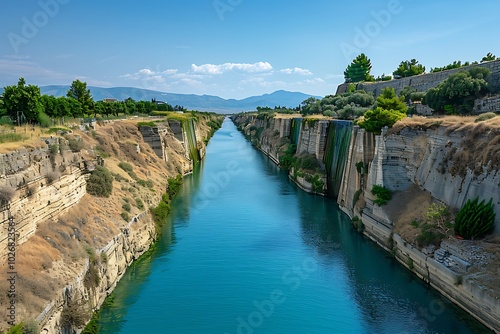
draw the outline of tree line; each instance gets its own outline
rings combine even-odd
[[[393,76],[383,74],[376,78],[371,74],[372,65],[370,59],[363,53],[361,53],[348,65],[344,73],[345,82],[364,82],[385,81],[418,75],[425,73],[426,68],[415,59],[407,60],[402,61],[397,68],[392,74]],[[463,63],[460,61],[455,61],[452,63],[442,67],[431,68],[431,73],[478,64],[478,61],[471,63],[467,62]],[[481,63],[498,59],[495,55],[490,52],[481,59]]]
[[[18,125],[26,123],[38,123],[46,126],[50,125],[51,118],[58,118],[63,119],[66,117],[87,117],[100,115],[108,117],[123,114],[148,114],[154,111],[185,111],[185,108],[179,105],[173,106],[167,103],[158,104],[156,100],[148,101],[136,101],[131,98],[121,101],[113,101],[109,102],[101,101],[94,101],[86,83],[79,80],[74,80],[65,96],[57,97],[50,95],[42,95],[39,87],[35,85],[27,84],[24,78],[20,78],[17,85],[7,86],[4,89],[3,98],[0,102],[0,116],[9,116],[12,121]]]

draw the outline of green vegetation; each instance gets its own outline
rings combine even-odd
[[[38,86],[30,85],[26,85],[26,82],[24,78],[20,78],[18,82],[17,86],[6,86],[3,93],[5,108],[9,116],[14,120],[16,120],[17,125],[28,122],[39,122],[39,114],[43,111],[43,107],[40,101],[40,89]]]
[[[478,197],[473,200],[468,200],[461,209],[456,216],[454,229],[455,233],[465,239],[477,239],[493,232],[494,226],[495,214],[492,199],[487,203],[483,199],[480,203]]]
[[[438,246],[444,238],[444,234],[435,229],[433,225],[425,223],[421,227],[421,231],[417,237],[416,239],[416,243],[418,247],[425,247],[432,244]]]
[[[423,103],[437,111],[445,112],[448,114],[468,114],[472,112],[474,101],[478,98],[484,97],[489,91],[488,79],[490,72],[488,69],[480,67],[474,67],[467,71],[462,71],[453,74],[444,81],[434,88],[429,89],[426,94]]]
[[[137,125],[139,128],[142,127],[155,127],[156,125],[156,123],[152,121],[148,121],[150,122],[138,122]]]
[[[171,178],[167,179],[168,187],[167,193],[163,194],[160,202],[157,207],[150,208],[150,212],[154,220],[157,234],[161,234],[161,229],[163,226],[169,213],[171,212],[171,201],[176,194],[179,190],[182,184],[182,175],[178,174],[176,178]]]
[[[374,185],[371,191],[372,194],[376,196],[376,199],[373,201],[379,206],[386,205],[388,201],[392,198],[392,194],[390,190],[382,186],[378,185]]]
[[[101,197],[108,197],[111,195],[113,186],[112,184],[113,180],[112,174],[104,167],[100,166],[96,166],[95,170],[92,173],[87,182],[87,192],[91,195]]]
[[[25,138],[22,134],[12,133],[3,133],[1,134],[0,135],[0,143],[3,143],[16,142],[24,140]]]
[[[84,285],[87,289],[91,289],[95,288],[99,286],[101,280],[99,270],[100,261],[100,257],[96,255],[95,249],[89,245],[85,245],[84,249],[89,258],[89,266],[88,270],[85,275],[84,280]]]
[[[123,211],[122,211],[120,215],[121,215],[122,219],[126,222],[129,222],[130,221],[130,217],[128,213],[129,212]]]
[[[94,106],[94,102],[86,83],[79,80],[74,80],[71,85],[67,93],[67,97],[70,99],[73,99],[79,102],[83,114],[90,114]]]
[[[413,227],[420,230],[415,240],[417,247],[425,247],[432,244],[438,246],[445,237],[448,236],[453,226],[451,222],[452,216],[447,206],[439,203],[432,203],[428,209],[425,217],[426,219],[423,223],[416,219],[415,219],[409,224]]]
[[[280,167],[286,169],[290,169],[292,166],[294,162],[294,157],[296,150],[296,146],[293,144],[289,144],[286,149],[279,157],[279,163]]]
[[[118,165],[118,167],[125,171],[131,178],[137,181],[139,179],[135,172],[133,171],[133,167],[131,164],[121,161]]]
[[[362,189],[358,189],[358,191],[357,189],[353,196],[353,207],[356,204],[359,199],[359,197],[360,197],[362,193]]]
[[[139,198],[135,198],[136,207],[141,210],[145,209],[144,208],[144,204],[143,201]]]
[[[370,74],[371,69],[372,67],[371,62],[364,53],[362,53],[354,59],[347,67],[344,73],[345,81],[348,82],[374,81],[375,79]]]
[[[492,61],[498,59],[495,55],[490,52],[488,52],[487,55],[482,58],[481,62]]]
[[[108,118],[113,117],[118,118],[120,114],[126,115],[131,114],[147,115],[152,114],[155,110],[162,112],[185,111],[185,108],[181,106],[172,106],[167,103],[160,103],[153,99],[152,101],[135,101],[131,98],[121,101],[99,101],[95,102],[92,97],[86,83],[78,80],[73,81],[65,97],[57,97],[46,95],[41,95],[39,86],[32,85],[26,85],[25,78],[20,78],[17,86],[8,86],[4,88],[4,98],[0,100],[0,117],[5,116],[9,116],[8,120],[1,121],[12,124],[12,120],[18,125],[26,123],[37,123],[44,127],[48,127],[52,125],[54,119],[60,119],[63,123],[67,117],[78,118],[86,115],[90,117],[92,115],[96,118],[100,115]]]
[[[439,72],[452,69],[464,67],[471,65],[469,62],[462,63],[461,61],[454,61],[454,62],[445,66],[441,67],[432,68],[430,72],[432,73]]]
[[[11,327],[5,334],[36,334],[40,333],[40,329],[37,322],[33,320],[28,320],[30,321],[24,321],[16,325]]]
[[[497,114],[493,112],[487,112],[478,116],[475,120],[475,122],[479,122],[488,120],[493,118],[497,116]]]
[[[377,97],[374,110],[369,110],[365,113],[363,118],[357,123],[363,128],[370,132],[380,133],[382,128],[386,126],[391,127],[399,120],[403,119],[406,115],[408,108],[404,101],[404,97],[397,97],[393,88],[387,87],[382,92],[382,94]]]
[[[398,67],[393,73],[394,77],[396,78],[400,78],[413,76],[417,75],[422,74],[425,72],[425,66],[417,63],[419,62],[415,59],[411,59],[411,60],[402,61]]]
[[[79,139],[72,137],[73,138],[68,138],[68,143],[69,147],[72,152],[80,152],[83,147],[83,141],[80,139]]]

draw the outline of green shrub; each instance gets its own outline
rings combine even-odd
[[[425,224],[422,228],[421,233],[417,236],[416,240],[417,246],[421,247],[425,247],[429,245],[433,244],[437,246],[439,245],[444,237],[444,234],[441,233],[433,229],[433,225]]]
[[[417,220],[415,219],[413,220],[412,220],[411,224],[410,222],[411,226],[412,226],[416,228],[419,228],[420,224],[421,223]]]
[[[138,122],[137,125],[139,128],[142,127],[155,127],[156,125],[154,121],[151,121],[147,122]]]
[[[131,164],[124,162],[120,162],[118,165],[121,169],[127,172],[127,173],[132,179],[137,180],[139,179],[133,170],[133,166]]]
[[[157,207],[151,208],[150,207],[150,212],[152,216],[155,223],[155,227],[156,231],[157,234],[161,234],[161,229],[165,223],[168,215],[171,212],[170,199],[168,194],[164,194],[160,202]]]
[[[139,198],[135,198],[136,206],[138,209],[142,210],[144,209],[144,205],[142,200]]]
[[[1,116],[0,119],[0,125],[5,125],[12,126],[13,124],[13,122],[11,118],[9,117],[11,116]]]
[[[126,212],[130,212],[131,211],[131,207],[129,203],[126,203],[122,205],[122,209],[126,211]]]
[[[70,138],[68,141],[68,143],[69,147],[72,152],[80,152],[83,147],[83,141],[75,138]]]
[[[312,180],[312,188],[313,192],[319,193],[323,193],[324,189],[324,181],[321,179],[320,179],[319,175],[315,174]]]
[[[378,185],[374,185],[371,191],[371,193],[377,197],[374,201],[377,205],[381,206],[387,204],[387,203],[392,197],[391,191],[388,189],[382,186]]]
[[[133,172],[133,166],[130,164],[126,162],[121,162],[118,164],[118,168],[119,166],[120,168],[128,173],[131,172]]]
[[[145,180],[139,179],[138,178],[137,183],[140,185],[144,187],[151,188],[153,188],[153,184],[154,185],[152,181],[150,180]]]
[[[279,166],[285,169],[290,169],[294,163],[294,155],[296,151],[296,147],[294,144],[290,144],[287,148],[284,153],[280,154],[279,159]]]
[[[130,220],[130,217],[128,213],[125,211],[124,210],[121,214],[122,219],[127,222],[131,221]]]
[[[172,198],[177,194],[182,184],[183,180],[183,179],[181,174],[179,174],[174,178],[170,178],[167,180],[168,184],[168,193],[171,199]]]
[[[475,239],[480,238],[488,234],[492,233],[494,228],[495,214],[493,207],[492,198],[487,204],[484,199],[480,203],[478,197],[473,200],[468,200],[458,213],[455,220],[454,230],[456,234],[466,239]]]
[[[23,135],[15,133],[2,133],[4,134],[0,134],[0,143],[16,142],[24,140],[25,138]]]
[[[104,167],[100,166],[96,166],[95,170],[92,173],[87,182],[87,192],[91,195],[101,197],[108,197],[111,195],[113,186],[112,185],[113,181],[113,177],[109,171]]]
[[[7,334],[23,334],[23,324],[21,323],[10,328],[6,333]]]
[[[38,120],[40,124],[41,127],[46,128],[50,127],[51,125],[51,120],[49,116],[43,112],[40,112],[38,115]]]
[[[479,122],[488,120],[493,118],[497,116],[494,112],[489,112],[479,115],[475,120],[475,122]]]

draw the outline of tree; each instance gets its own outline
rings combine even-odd
[[[375,104],[375,108],[381,108],[387,110],[394,110],[403,113],[407,112],[408,108],[404,100],[404,96],[398,98],[393,87],[387,87],[383,89],[381,94],[377,98]]]
[[[67,93],[67,97],[77,100],[81,106],[81,113],[89,115],[93,110],[94,102],[86,83],[79,80],[74,80],[71,85]]]
[[[468,71],[461,71],[453,74],[435,88],[429,89],[423,102],[432,108],[437,111],[447,111],[453,113],[466,114],[471,112],[474,104],[475,99],[485,96],[489,91],[488,77],[491,72],[485,68],[474,67]]]
[[[302,110],[302,114],[306,115],[309,114],[314,114],[321,113],[321,108],[320,101],[319,99],[312,97],[307,98],[309,99],[304,100],[301,104]]]
[[[373,110],[369,110],[365,112],[363,119],[358,124],[369,132],[372,132],[378,134],[380,133],[382,128],[386,126],[391,127],[398,121],[406,117],[406,114],[395,110],[388,110],[378,107]]]
[[[362,119],[357,123],[369,132],[380,133],[382,128],[386,126],[391,127],[398,121],[406,117],[406,113],[408,108],[403,98],[397,98],[394,88],[386,87],[382,92],[382,94],[377,97],[374,108],[375,109],[366,111]]]
[[[425,68],[423,65],[419,64],[417,60],[416,59],[412,59],[409,61],[402,61],[398,67],[393,73],[394,77],[408,77],[417,75],[421,74],[425,72]]]
[[[481,63],[484,62],[488,61],[492,61],[496,59],[496,56],[490,52],[488,52],[487,55],[482,58]]]
[[[26,85],[25,78],[20,78],[18,82],[17,86],[8,86],[4,88],[4,101],[6,110],[12,119],[16,120],[18,124],[22,123],[23,121],[32,122],[38,122],[39,114],[44,110],[40,100],[41,96],[39,87],[34,85]]]
[[[348,82],[374,81],[374,78],[370,74],[371,69],[372,67],[371,62],[364,53],[362,53],[358,56],[349,64],[344,72],[345,81]]]

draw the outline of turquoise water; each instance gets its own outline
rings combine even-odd
[[[101,312],[99,333],[329,333],[481,333],[487,331],[468,316],[411,275],[384,252],[353,229],[347,217],[340,212],[334,201],[304,193],[289,181],[287,175],[254,149],[227,119],[208,145],[206,159],[192,175],[186,178],[182,189],[174,202],[174,209],[156,249],[130,267]]]

